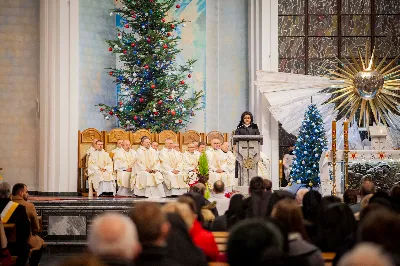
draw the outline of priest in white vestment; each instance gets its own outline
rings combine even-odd
[[[206,144],[203,142],[199,142],[198,146],[198,150],[200,154],[204,152],[205,152],[206,148]]]
[[[188,174],[184,171],[183,164],[183,157],[180,151],[175,150],[175,145],[171,139],[165,139],[165,146],[159,153],[159,157],[161,164],[161,171],[164,177],[165,191],[166,196],[177,196],[182,195],[188,192],[189,187],[187,183]]]
[[[199,158],[201,154],[196,150],[195,145],[196,144],[191,143],[187,145],[187,150],[183,155],[183,166],[184,170],[188,175],[189,180],[188,181],[188,185],[193,184],[197,181],[198,181],[197,175],[198,171],[198,164]]]
[[[151,146],[154,150],[158,152],[158,148],[159,146],[158,142],[153,141],[151,144]]]
[[[225,171],[225,175],[222,176],[222,180],[220,180],[224,183],[226,192],[230,192],[233,191],[233,187],[237,185],[235,182],[236,181],[235,176],[235,166],[236,158],[234,154],[229,150],[230,146],[229,142],[225,142],[221,145],[221,149],[223,156],[223,162],[221,163],[222,167]]]
[[[270,161],[267,157],[265,153],[261,152],[260,153],[260,159],[258,163],[258,175],[262,177],[264,179],[271,179],[270,168]]]
[[[228,171],[228,167],[226,164],[226,156],[224,152],[220,150],[220,140],[218,139],[213,139],[211,142],[211,148],[206,151],[209,167],[209,178],[208,183],[209,183],[211,187],[216,181],[220,180],[226,183],[226,180],[228,180],[229,173],[226,171]]]
[[[160,170],[160,164],[159,159],[155,150],[151,147],[151,143],[148,137],[144,136],[141,140],[141,145],[136,152],[137,158],[136,162],[134,166],[134,178],[132,178],[131,186],[136,196],[142,196],[152,198],[156,198],[165,197],[165,194],[163,186],[163,177],[159,170]]]
[[[96,144],[97,148],[96,151],[91,152],[89,156],[88,165],[88,176],[89,186],[93,185],[95,190],[99,196],[115,196],[115,179],[113,173],[113,163],[108,153],[103,150],[103,142],[99,140]]]
[[[292,167],[293,162],[296,157],[294,153],[293,152],[295,148],[295,144],[291,144],[289,148],[288,153],[285,154],[283,158],[283,162],[285,179],[286,179],[288,182],[290,178],[290,174]]]
[[[113,150],[112,149],[112,153],[116,154],[118,152],[116,151],[123,150],[124,140],[120,139],[118,139],[117,141],[117,145],[116,143],[117,147]]]
[[[97,150],[97,144],[96,144],[98,140],[99,139],[93,139],[92,144],[88,150],[86,151],[86,155],[88,155],[92,152]]]
[[[135,162],[136,162],[136,152],[131,149],[131,145],[129,140],[124,140],[123,143],[122,148],[117,150],[114,156],[114,169],[116,172],[118,188],[117,196],[133,196],[133,192],[131,189],[131,179],[134,174],[132,170]]]

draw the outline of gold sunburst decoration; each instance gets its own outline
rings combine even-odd
[[[364,58],[358,49],[358,61],[349,48],[349,52],[351,59],[351,63],[346,57],[343,60],[337,59],[340,63],[340,67],[336,66],[336,70],[328,70],[332,75],[332,79],[344,81],[344,85],[334,89],[332,93],[335,96],[327,103],[335,103],[339,114],[343,114],[351,120],[358,110],[360,110],[359,125],[363,120],[363,115],[368,126],[371,118],[377,123],[381,120],[386,126],[391,120],[388,113],[400,115],[399,107],[400,89],[400,65],[395,64],[400,55],[386,64],[388,53],[380,62],[374,57],[375,48],[370,56],[369,49],[367,44]]]

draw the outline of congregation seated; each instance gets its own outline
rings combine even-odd
[[[26,211],[30,224],[31,231],[28,241],[29,246],[32,251],[29,260],[29,265],[34,266],[38,266],[43,251],[44,241],[38,234],[40,228],[39,221],[35,207],[33,203],[27,201],[29,196],[27,186],[21,183],[18,183],[13,186],[12,193],[12,201],[21,205],[25,207]]]
[[[24,266],[28,260],[30,249],[28,242],[31,234],[31,228],[28,216],[26,210],[26,208],[22,205],[12,201],[11,198],[11,186],[7,182],[1,181],[0,184],[0,209],[2,221],[3,224],[15,224],[15,242],[8,241],[7,247],[12,255],[17,256],[16,265],[19,266]]]
[[[265,191],[265,185],[264,181],[261,177],[257,176],[258,177],[253,177],[250,181],[249,187],[249,191],[250,197],[244,200],[244,210],[247,218],[260,217],[264,217],[267,212],[267,207],[269,199],[273,193]]]
[[[129,140],[124,140],[121,147],[116,150],[113,160],[114,162],[114,169],[116,173],[118,188],[117,195],[122,196],[132,196],[133,192],[131,189],[131,180],[134,176],[133,168],[135,163],[137,159],[136,152],[131,149],[131,145]]]
[[[205,184],[200,183],[196,183],[191,189],[190,193],[186,194],[191,196],[195,199],[197,204],[201,207],[200,211],[202,214],[203,222],[203,226],[204,226],[208,227],[210,223],[214,221],[215,217],[219,215],[218,211],[216,207],[216,204],[205,198],[206,188]]]
[[[245,219],[245,215],[243,203],[244,203],[244,196],[241,194],[235,194],[230,198],[228,210],[224,213],[217,217],[214,221],[212,225],[212,231],[220,232],[220,231],[224,232],[228,231],[238,222]]]
[[[213,186],[213,192],[212,196],[208,199],[210,202],[216,202],[216,207],[219,215],[221,215],[225,213],[228,209],[229,205],[229,199],[225,197],[225,184],[221,181],[219,180],[215,182]]]
[[[375,186],[373,182],[369,180],[366,180],[362,182],[360,186],[359,193],[360,201],[359,201],[355,204],[351,205],[350,207],[354,214],[360,212],[361,208],[361,201],[363,198],[364,197],[370,194],[374,194],[375,192]]]

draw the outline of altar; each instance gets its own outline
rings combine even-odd
[[[336,194],[343,194],[346,188],[351,189],[358,189],[360,184],[364,179],[374,181],[376,188],[388,192],[393,185],[400,183],[400,150],[351,150],[347,151],[343,150],[339,150],[335,151],[335,160],[333,160],[333,154],[332,149],[324,152],[321,156],[319,168],[320,172],[321,188],[323,196],[331,195],[334,186],[333,181],[335,181]],[[348,161],[348,175],[346,181],[346,160]],[[335,171],[332,170],[335,164]],[[346,155],[349,157],[346,159]]]

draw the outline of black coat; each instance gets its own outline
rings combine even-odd
[[[26,244],[30,236],[30,224],[26,211],[25,207],[19,204],[11,216],[8,222],[16,225],[16,240],[17,244]],[[6,206],[11,200],[9,199],[0,199],[0,212],[4,211],[3,210]]]
[[[243,125],[238,127],[235,131],[235,135],[260,135],[260,133],[257,124],[252,124],[248,127],[247,127]]]
[[[143,245],[143,250],[142,252],[139,256],[135,263],[136,266],[179,266],[183,265],[176,261],[168,254],[168,250],[167,247],[163,247],[151,245]]]

